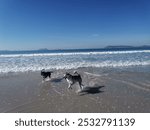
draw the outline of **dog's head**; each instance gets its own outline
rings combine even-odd
[[[45,69],[42,69],[41,72],[45,72]]]
[[[66,71],[66,75],[65,73],[63,78],[65,78],[65,79],[69,77],[70,75],[71,77],[71,74],[67,72]]]
[[[42,69],[41,72],[42,77],[43,76],[45,72],[45,69]]]

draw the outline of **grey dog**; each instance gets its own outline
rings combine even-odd
[[[73,88],[71,86],[77,82],[78,82],[81,90],[83,89],[82,79],[80,75],[81,74],[79,74],[75,71],[73,75],[69,74],[71,73],[66,72],[66,75],[65,73],[64,77],[67,81],[69,86],[68,85],[68,89],[72,88],[71,89]]]

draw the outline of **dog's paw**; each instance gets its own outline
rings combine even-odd
[[[80,90],[75,91],[78,93],[78,94],[82,92],[81,88]]]
[[[44,83],[44,80],[42,80],[42,83]]]

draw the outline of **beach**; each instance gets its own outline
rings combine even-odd
[[[47,79],[43,83],[40,71],[22,72],[16,72],[0,74],[0,112],[3,113],[81,113],[92,113],[99,113],[103,112],[114,113],[146,113],[150,112],[150,71],[141,72],[137,71],[102,68],[98,67],[82,67],[84,68],[72,69],[65,69],[53,70],[54,72],[52,75],[51,79]],[[70,72],[72,75],[75,70],[80,73],[83,81],[84,88],[81,92],[77,83],[72,86],[72,89],[68,89],[68,83],[63,77],[66,72]]]

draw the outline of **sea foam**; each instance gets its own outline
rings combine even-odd
[[[0,55],[0,73],[17,72],[36,71],[38,71],[44,68],[45,69],[75,69],[81,67],[120,67],[137,66],[141,66],[150,65],[150,50],[137,50],[133,51],[113,51],[93,52],[76,52],[70,53],[48,53],[28,54],[12,54]]]

